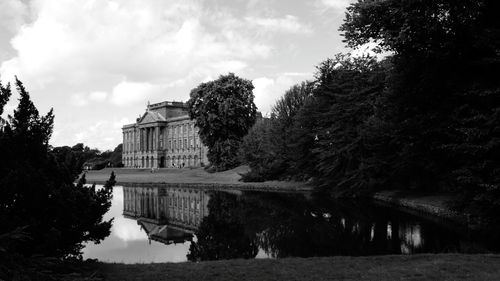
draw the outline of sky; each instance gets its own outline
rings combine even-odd
[[[264,115],[269,113],[275,101],[296,83],[313,78],[316,65],[337,53],[350,51],[343,42],[339,28],[343,21],[346,7],[355,0],[211,0],[203,1],[173,0],[0,0],[0,79],[3,84],[13,81],[15,74],[22,81],[42,115],[54,108],[55,120],[54,131],[50,142],[52,146],[72,145],[81,142],[90,147],[102,150],[112,149],[122,142],[121,126],[134,122],[144,112],[148,102],[155,103],[163,101],[188,101],[190,90],[201,83],[215,79],[231,71],[240,77],[251,80],[254,86],[255,104]],[[18,95],[14,93],[5,109],[8,115],[17,107]]]

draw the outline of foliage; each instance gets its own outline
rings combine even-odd
[[[316,77],[316,87],[312,96],[299,112],[296,119],[295,139],[299,148],[310,147],[296,154],[295,165],[314,178],[322,187],[335,187],[337,192],[344,191],[358,193],[363,190],[374,186],[376,174],[372,169],[374,165],[381,165],[373,156],[373,149],[369,146],[374,136],[369,134],[370,127],[378,123],[377,107],[385,85],[385,62],[381,63],[370,57],[359,57],[355,58],[339,54],[333,59],[327,59],[318,66]]]
[[[425,1],[361,1],[350,6],[343,28],[348,45],[355,47],[371,40],[378,41],[384,49],[394,51],[393,69],[390,73],[391,82],[386,103],[385,121],[394,128],[391,140],[399,157],[392,160],[389,165],[397,176],[394,181],[421,189],[433,190],[444,189],[458,191],[464,195],[463,206],[492,223],[498,223],[500,188],[500,124],[500,84],[497,76],[500,71],[500,25],[497,14],[500,9],[499,1],[483,0],[479,1],[465,0],[454,1],[442,0],[429,3]]]
[[[453,191],[463,195],[461,205],[490,225],[498,224],[500,208],[500,85],[497,75],[500,71],[500,24],[498,20],[499,2],[491,0],[450,0],[426,1],[392,0],[385,1],[361,0],[348,7],[345,21],[341,28],[348,46],[356,48],[368,43],[377,43],[376,51],[388,51],[393,54],[379,63],[370,57],[352,58],[346,55],[338,55],[333,59],[327,59],[319,65],[311,95],[303,101],[294,117],[286,119],[285,126],[271,118],[269,122],[256,125],[245,139],[242,154],[253,170],[243,178],[250,180],[261,180],[279,178],[313,179],[320,186],[333,192],[354,195],[377,188],[414,189],[428,191]],[[276,107],[284,106],[281,100]]]
[[[237,151],[242,139],[247,133],[250,127],[255,123],[256,117],[256,107],[253,101],[254,97],[252,92],[253,88],[251,81],[237,77],[232,72],[227,75],[222,75],[216,80],[204,83],[191,90],[188,108],[191,119],[195,119],[196,126],[198,127],[201,140],[208,148],[208,158],[211,164],[217,170],[224,170],[232,168],[238,165]]]
[[[89,241],[98,242],[108,235],[112,221],[102,221],[102,217],[110,207],[112,188],[116,181],[113,173],[103,189],[97,190],[92,186],[84,186],[85,180],[83,176],[75,187],[74,182],[76,175],[74,161],[65,159],[50,151],[48,143],[52,130],[54,117],[51,110],[44,116],[40,116],[29,95],[20,81],[16,79],[16,87],[20,95],[19,104],[13,115],[9,117],[9,121],[4,131],[0,133],[0,154],[8,160],[0,162],[0,190],[3,194],[0,198],[0,233],[9,233],[20,228],[30,238],[7,249],[13,255],[20,254],[26,257],[37,255],[49,256],[57,258],[80,255],[83,243]],[[9,87],[2,87],[2,99],[10,94]]]
[[[381,63],[370,57],[354,58],[348,55],[339,54],[335,58],[326,60],[319,65],[315,81],[302,83],[291,88],[276,104],[270,119],[260,124],[256,124],[244,140],[241,154],[252,170],[243,176],[243,180],[288,179],[313,179],[322,186],[335,186],[337,190],[344,186],[357,192],[361,187],[374,186],[373,182],[367,183],[368,170],[372,167],[366,164],[372,157],[366,143],[373,136],[367,136],[368,128],[376,123],[379,100],[382,96],[385,83],[386,62]],[[376,174],[371,172],[370,177]]]
[[[109,150],[102,152],[97,149],[91,149],[82,143],[79,143],[71,147],[65,146],[52,148],[50,152],[52,154],[56,157],[58,163],[64,164],[72,173],[75,177],[82,172],[85,163],[92,163],[100,169],[101,169],[109,165],[113,167],[122,167],[121,157],[122,151],[122,144],[120,144],[112,151]]]
[[[262,181],[268,179],[281,179],[289,175],[293,175],[297,171],[292,171],[292,163],[296,149],[290,142],[290,138],[294,125],[294,118],[308,98],[312,95],[314,84],[311,82],[302,82],[302,83],[291,87],[276,103],[272,109],[271,118],[262,119],[255,124],[250,130],[247,136],[244,137],[240,153],[242,160],[250,165],[251,171],[242,177],[242,181]]]

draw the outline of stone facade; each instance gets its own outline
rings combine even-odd
[[[190,120],[186,105],[181,102],[169,102],[164,102],[148,105],[146,111],[141,117],[136,120],[136,123],[123,126],[122,130],[123,134],[123,144],[122,161],[126,167],[133,168],[169,168],[200,167],[208,164],[207,154],[207,148],[201,143],[198,132],[198,128],[194,124],[194,120]]]

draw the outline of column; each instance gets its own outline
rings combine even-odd
[[[151,151],[152,150],[151,143],[151,128],[148,128],[148,151]]]
[[[154,128],[152,128],[154,127],[150,128],[150,151],[153,151],[154,149]]]
[[[149,132],[149,128],[146,128],[146,151],[150,151],[151,150],[151,146],[149,144],[149,140],[151,137]]]
[[[143,132],[142,128],[139,128],[139,150],[142,154],[143,148]]]
[[[122,144],[123,142],[122,148],[124,153],[126,151],[125,146],[124,148],[126,140],[125,133],[125,131],[122,131],[123,139]]]

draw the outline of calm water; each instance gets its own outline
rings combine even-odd
[[[204,260],[242,258],[269,258],[350,255],[407,254],[418,253],[461,252],[489,252],[495,247],[473,240],[467,233],[397,211],[360,201],[340,202],[325,198],[316,198],[310,194],[295,193],[243,192],[237,190],[228,192],[181,188],[147,187],[115,187],[111,209],[105,219],[114,218],[111,235],[98,245],[88,244],[84,250],[84,258],[96,258],[102,261],[131,263],[142,262],[179,262],[189,260]]]

